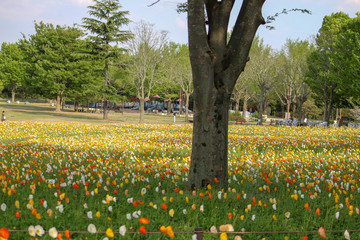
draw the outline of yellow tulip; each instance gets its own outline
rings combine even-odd
[[[228,240],[228,237],[226,233],[224,232],[220,234],[220,240]]]
[[[112,229],[111,228],[107,228],[106,232],[105,232],[107,237],[112,238],[114,237],[114,234]]]

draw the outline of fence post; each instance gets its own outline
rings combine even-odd
[[[196,240],[202,240],[203,238],[203,229],[201,227],[197,227],[195,228]]]

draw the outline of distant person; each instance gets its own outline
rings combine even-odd
[[[6,120],[5,111],[2,111],[1,122],[2,120],[2,122]]]
[[[176,112],[173,113],[174,123],[176,122]]]

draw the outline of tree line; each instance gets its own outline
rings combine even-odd
[[[255,37],[249,55],[249,60],[243,72],[236,83],[232,97],[235,104],[235,109],[239,109],[239,103],[243,103],[243,109],[247,109],[248,101],[257,106],[259,123],[263,114],[269,114],[272,108],[281,105],[281,117],[296,117],[301,120],[305,117],[318,119],[322,116],[324,121],[329,122],[335,114],[334,109],[359,107],[360,94],[359,67],[360,46],[359,37],[360,19],[358,14],[355,18],[350,18],[347,14],[340,12],[325,17],[321,28],[312,41],[287,39],[280,51],[273,51],[270,46],[265,45],[262,39]]]
[[[123,30],[129,24],[128,11],[122,11],[119,2],[114,0],[96,0],[94,5],[88,7],[89,17],[84,17],[82,23],[71,26],[61,26],[40,22],[34,24],[35,34],[25,36],[16,43],[2,43],[0,55],[0,90],[10,95],[13,102],[18,95],[22,98],[39,98],[56,99],[56,110],[60,111],[64,100],[74,102],[75,109],[81,104],[102,101],[103,118],[107,119],[111,104],[126,101],[127,97],[134,97],[139,100],[140,122],[144,122],[144,102],[156,94],[170,102],[179,97],[179,91],[183,93],[187,112],[189,107],[190,97],[193,93],[193,73],[190,66],[188,45],[175,43],[168,40],[166,31],[155,31],[154,25],[141,21],[133,29]],[[250,47],[249,59],[243,72],[238,78],[231,94],[231,105],[235,111],[242,109],[244,119],[248,106],[255,106],[260,125],[264,115],[273,112],[280,112],[279,117],[316,118],[323,114],[324,121],[329,122],[336,108],[352,107],[359,104],[360,88],[358,79],[359,73],[359,38],[360,16],[351,19],[347,14],[340,12],[324,18],[322,26],[313,41],[295,40],[288,39],[280,50],[276,51],[264,43],[260,37],[256,36]]]
[[[43,22],[35,23],[35,33],[28,36],[23,35],[22,39],[15,43],[2,43],[0,57],[0,90],[5,94],[11,95],[11,101],[15,101],[15,97],[28,98],[39,98],[56,99],[56,111],[60,111],[65,100],[74,103],[75,109],[81,104],[102,101],[103,120],[107,118],[113,103],[125,102],[128,97],[138,98],[140,103],[140,122],[144,122],[144,102],[156,94],[170,102],[182,92],[188,110],[189,97],[192,93],[191,72],[187,45],[175,43],[168,40],[166,31],[156,31],[153,24],[141,21],[132,29],[124,30],[130,21],[127,16],[130,12],[121,10],[121,6],[117,0],[96,0],[94,5],[88,7],[89,17],[84,17],[81,24],[76,24],[72,26],[61,26]]]

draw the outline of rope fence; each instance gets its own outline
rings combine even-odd
[[[312,230],[308,231],[273,231],[275,232],[268,231],[264,231],[246,232],[224,231],[225,233],[230,234],[246,235],[255,234],[303,234],[314,233],[318,233],[318,231],[316,230]],[[203,228],[199,227],[196,227],[193,232],[188,232],[184,231],[174,232],[175,236],[177,234],[187,234],[196,235],[196,240],[203,240],[203,235],[209,235],[207,234],[218,235],[222,233],[223,232],[212,233],[214,232],[203,231]],[[360,232],[360,229],[356,230],[326,230],[326,233],[343,233],[346,231],[350,233],[351,232]],[[71,231],[71,233],[84,234],[91,234],[87,231]],[[28,230],[12,230],[10,229],[7,231],[12,232],[28,232]],[[146,232],[146,236],[148,234],[164,234],[161,232]],[[126,232],[126,234],[142,234],[139,232]],[[96,234],[106,234],[106,232],[96,232]],[[65,233],[65,231],[58,231],[58,233]],[[120,234],[120,232],[115,232],[114,230],[114,234]],[[44,231],[46,232],[44,233],[48,232],[50,231]]]

